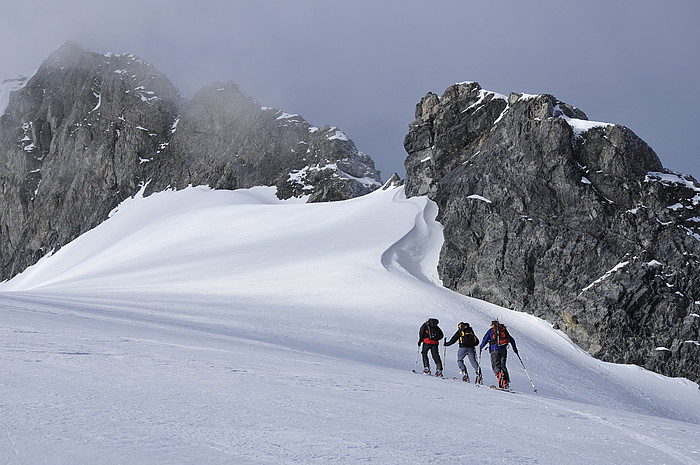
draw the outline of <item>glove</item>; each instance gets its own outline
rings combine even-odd
[[[518,355],[519,354],[518,350],[516,350],[514,349],[515,354]]]
[[[422,341],[418,341],[418,347],[420,347],[422,343]]]

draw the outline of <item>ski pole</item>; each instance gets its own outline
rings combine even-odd
[[[443,366],[443,376],[446,365],[446,346],[444,345],[447,340],[446,337],[443,341],[443,362],[442,360]]]
[[[479,353],[478,366],[476,383],[479,384],[483,384],[482,372],[481,365],[481,358],[482,350],[480,347]]]
[[[421,348],[419,344],[417,353],[416,358],[416,359],[413,372],[417,372],[419,356],[420,356]]]
[[[521,357],[518,355],[520,354],[516,352],[516,356],[517,355],[530,382],[532,386],[535,393],[537,392],[537,389],[536,389],[531,377],[530,376],[523,362]]]

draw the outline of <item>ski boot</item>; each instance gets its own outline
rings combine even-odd
[[[437,377],[442,377],[443,371],[442,369],[437,369],[435,375]]]
[[[423,371],[423,374],[426,375],[431,375],[431,371],[429,367],[425,367]]]
[[[498,387],[502,389],[508,389],[509,387],[509,381],[505,376],[503,372],[499,372],[498,375]]]
[[[462,377],[462,381],[469,383],[470,381],[470,379],[467,372],[465,371],[461,371]]]

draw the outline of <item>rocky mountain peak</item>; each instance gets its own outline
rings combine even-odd
[[[234,82],[215,83],[198,91],[190,101],[184,100],[168,78],[149,63],[131,54],[97,54],[68,41],[46,59],[34,76],[21,85],[13,86],[0,120],[0,279],[9,278],[40,258],[100,223],[115,206],[147,185],[146,194],[168,188],[183,188],[189,185],[208,185],[214,188],[233,189],[264,185],[277,186],[279,197],[304,196],[311,201],[341,200],[368,193],[382,185],[372,158],[358,151],[352,141],[340,130],[331,126],[313,127],[300,116],[261,106],[253,99],[243,94]]]
[[[584,112],[549,95],[511,93],[508,97],[482,89],[477,83],[463,83],[450,86],[441,97],[429,92],[416,106],[416,116],[403,143],[407,151],[406,195],[428,195],[438,204],[445,240],[438,269],[445,285],[459,292],[545,318],[567,332],[572,339],[594,355],[609,361],[638,364],[665,374],[700,380],[700,317],[700,186],[693,178],[665,170],[655,152],[627,127],[588,120]]]
[[[85,49],[75,42],[70,40],[67,40],[57,49],[49,55],[43,64],[44,66],[63,67],[67,66],[71,67],[83,60],[88,56]]]

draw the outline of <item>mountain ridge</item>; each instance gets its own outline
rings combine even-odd
[[[304,196],[311,202],[339,200],[363,195],[381,186],[381,178],[371,157],[358,151],[351,139],[332,126],[313,127],[300,116],[288,118],[279,110],[261,108],[254,99],[244,95],[235,84],[218,84],[204,88],[189,101],[183,98],[167,77],[150,64],[131,54],[100,54],[88,51],[69,41],[51,54],[25,84],[11,93],[0,123],[0,279],[10,278],[46,254],[62,246],[103,221],[114,207],[146,185],[146,195],[163,189],[202,185],[223,189],[247,188],[256,185],[274,185],[281,197]]]
[[[666,171],[651,147],[625,126],[589,121],[583,111],[548,94],[532,95],[513,93],[507,96],[482,89],[476,81],[450,85],[441,96],[429,92],[418,104],[404,144],[407,152],[405,185],[407,196],[427,196],[436,202],[445,237],[438,268],[439,277],[450,289],[507,307],[522,310],[551,321],[590,353],[605,360],[637,364],[668,375],[699,379],[700,284],[700,187],[694,178]],[[217,189],[237,189],[261,185],[275,186],[279,198],[303,197],[311,202],[342,200],[365,195],[382,185],[371,157],[358,151],[347,135],[333,126],[313,127],[300,116],[260,105],[231,82],[218,82],[203,88],[187,101],[154,66],[130,54],[95,54],[69,42],[50,55],[33,77],[12,93],[0,123],[0,280],[9,278],[104,221],[115,206],[131,196],[202,184]]]

